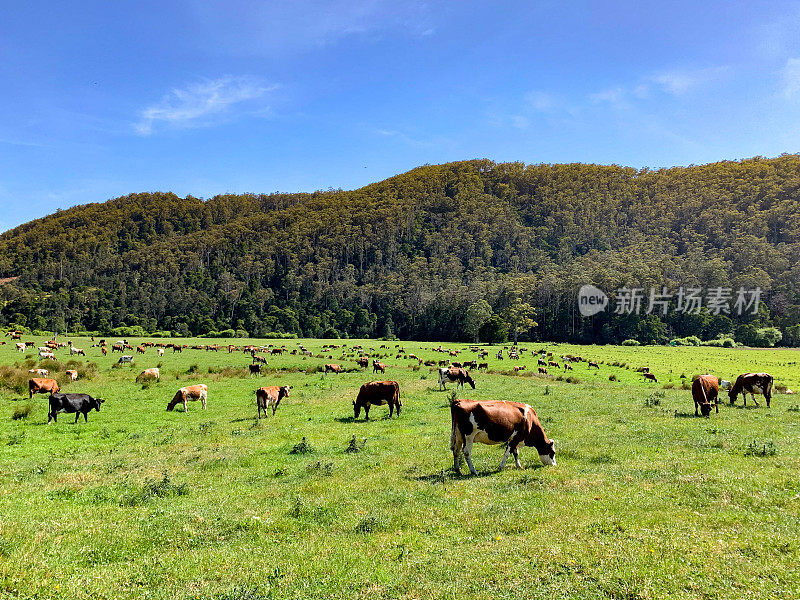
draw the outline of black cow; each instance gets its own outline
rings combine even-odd
[[[88,420],[87,414],[93,409],[100,411],[100,405],[105,401],[101,398],[93,398],[87,394],[77,393],[53,393],[49,398],[50,411],[48,415],[48,424],[52,421],[57,422],[57,415],[59,412],[72,413],[76,413],[75,422],[76,424],[81,413],[83,415],[86,423]]]

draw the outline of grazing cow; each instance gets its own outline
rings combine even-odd
[[[336,373],[337,375],[342,372],[343,372],[343,370],[341,366],[337,364],[326,364],[324,367],[324,373],[326,374],[330,372]]]
[[[488,363],[484,362],[485,363],[479,363],[477,367],[477,370],[488,370]]]
[[[541,359],[537,359],[538,366],[545,367],[547,367],[547,362]]]
[[[644,374],[643,372],[644,379],[647,380],[652,381],[657,383],[657,379],[655,375],[649,372],[645,372]]]
[[[720,379],[719,382],[719,387],[722,389],[729,391],[732,387],[732,383],[731,382],[726,380]],[[681,378],[685,377],[683,374]]]
[[[470,361],[463,363],[463,368],[468,368],[477,369],[478,365],[477,361]]]
[[[730,405],[734,403],[739,393],[741,393],[744,399],[744,404],[746,407],[747,393],[751,394],[752,399],[756,406],[759,406],[755,398],[755,394],[764,395],[768,409],[769,408],[772,395],[773,378],[770,374],[764,373],[747,373],[739,376],[729,392]]]
[[[164,355],[165,350],[162,348],[157,348],[157,353],[159,357],[163,357]]]
[[[514,366],[514,372],[516,373],[524,370],[527,368],[523,365],[519,366]]]
[[[534,409],[527,404],[517,402],[457,400],[451,404],[451,449],[453,453],[455,472],[460,475],[459,458],[462,450],[472,475],[477,475],[471,459],[473,442],[478,442],[486,444],[508,444],[499,468],[503,470],[510,451],[514,458],[516,467],[521,468],[518,451],[520,444],[535,447],[543,464],[555,466],[555,441],[548,439]]]
[[[547,369],[543,367],[539,367],[538,370],[538,372],[539,374],[548,375]]]
[[[123,355],[118,359],[118,363],[116,364],[133,364],[133,356],[131,355]]]
[[[50,411],[48,415],[48,424],[52,421],[57,422],[57,416],[58,412],[73,413],[76,415],[74,423],[77,423],[80,415],[83,414],[86,423],[88,420],[88,413],[93,409],[99,412],[100,406],[104,401],[102,398],[93,398],[87,394],[77,393],[58,393],[56,392],[51,394],[49,401]]]
[[[16,348],[18,352],[24,352],[26,348],[26,346],[24,342],[19,342],[21,343],[16,343]]]
[[[36,369],[31,369],[30,368],[29,373],[33,374],[38,375],[41,377],[48,377],[50,372],[46,369],[38,368],[34,368]]]
[[[289,397],[289,393],[293,386],[266,386],[255,390],[257,407],[257,418],[261,418],[261,411],[263,410],[264,418],[267,418],[267,408],[271,406],[274,416],[280,402],[285,397]]]
[[[70,346],[70,355],[79,355],[86,356],[85,352],[83,349],[72,346]]]
[[[109,353],[106,346],[102,346],[101,349],[101,351],[104,357],[105,356]]]
[[[574,370],[569,362],[565,362],[563,365],[565,371],[570,370]]]
[[[599,370],[599,364],[596,362],[592,361],[588,361],[587,369],[594,367]]]
[[[69,377],[72,382],[77,381],[78,377],[78,373],[77,370],[66,370],[65,374]]]
[[[32,398],[33,394],[45,393],[52,394],[60,391],[60,387],[55,379],[31,378],[29,381],[29,398]]]
[[[451,367],[460,368],[464,368],[465,365],[461,365],[463,364],[460,362],[455,361],[451,362],[449,366]]]
[[[248,365],[249,369],[249,372],[251,377],[254,375],[260,375],[261,373],[261,364],[250,364]]]
[[[160,378],[160,373],[159,368],[149,368],[144,370],[138,375],[137,380],[143,381],[145,380],[154,379],[159,382]]]
[[[465,382],[470,384],[473,390],[475,387],[475,383],[474,381],[466,370],[462,368],[439,368],[439,382],[440,390],[446,390],[446,383],[456,382],[457,386],[463,387]]]
[[[560,366],[558,362],[552,361],[548,361],[548,365],[546,366],[551,367],[560,368]]]
[[[182,403],[184,407],[184,412],[188,412],[188,401],[191,400],[193,401],[200,400],[202,404],[202,407],[205,411],[207,400],[207,385],[203,384],[197,384],[180,388],[167,406],[167,411],[172,411],[178,404]]]
[[[382,372],[380,373],[385,373],[386,367],[382,362],[377,361],[373,361],[373,373]]]
[[[48,359],[51,360],[56,361],[56,359],[55,355],[51,352],[39,352],[39,356],[38,354],[40,360],[44,360]]]
[[[138,347],[137,345],[136,352],[138,353],[145,354],[145,347],[141,345],[139,345]]]
[[[124,353],[124,344],[120,343],[118,343],[112,345],[112,349],[111,350],[112,354],[117,351],[121,353]]]
[[[358,394],[357,399],[353,402],[354,410],[354,419],[358,419],[362,408],[364,409],[365,415],[365,420],[369,420],[369,411],[371,406],[376,405],[376,406],[389,405],[389,417],[391,418],[395,409],[399,418],[400,411],[402,406],[399,395],[399,384],[394,381],[373,381],[362,385]]]
[[[692,383],[692,395],[695,407],[695,416],[698,416],[698,406],[703,417],[709,417],[712,404],[715,406],[717,414],[719,413],[718,404],[718,393],[719,389],[718,378],[712,375],[707,374],[698,376]]]
[[[364,357],[360,357],[357,361],[358,366],[362,368],[367,368],[369,365],[369,361],[367,357],[363,356]]]

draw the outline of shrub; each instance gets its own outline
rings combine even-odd
[[[313,453],[314,451],[313,447],[308,443],[305,437],[303,437],[300,443],[296,444],[290,452],[290,454],[302,454]]]
[[[13,411],[11,416],[12,420],[26,419],[30,415],[33,410],[34,406],[31,402],[27,404],[22,406],[16,406]]]
[[[670,345],[675,346],[700,346],[701,342],[700,338],[696,336],[688,336],[683,338],[675,338],[670,341]]]
[[[773,456],[777,454],[777,448],[772,440],[763,441],[752,440],[754,441],[749,442],[744,452],[744,456],[758,456],[760,457]]]
[[[639,346],[641,345],[639,341],[632,339],[627,339],[623,341],[621,345],[626,346]]]

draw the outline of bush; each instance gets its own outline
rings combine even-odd
[[[639,346],[641,345],[639,341],[632,339],[627,339],[623,341],[621,345],[626,346]]]
[[[719,347],[732,348],[736,347],[736,342],[731,338],[721,338],[717,339],[700,342],[701,347],[702,346]]]
[[[700,338],[696,336],[688,336],[683,338],[675,338],[670,341],[670,345],[675,346],[700,346],[701,342]]]
[[[34,406],[31,402],[27,404],[22,406],[16,406],[13,411],[11,416],[12,420],[16,420],[23,419],[27,418],[33,410]]]

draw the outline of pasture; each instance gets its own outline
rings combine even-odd
[[[187,350],[158,357],[153,347],[134,355],[134,365],[115,367],[119,352],[104,357],[87,339],[73,339],[88,354],[69,367],[69,351],[58,350],[59,366],[46,362],[66,392],[83,392],[106,399],[101,409],[75,425],[70,414],[47,426],[47,395],[29,396],[17,383],[37,361],[35,349],[19,354],[11,341],[0,348],[0,598],[170,598],[191,599],[326,598],[582,598],[800,598],[800,396],[776,393],[771,408],[731,405],[722,391],[720,413],[696,419],[689,389],[692,376],[706,372],[731,380],[744,371],[772,372],[776,387],[800,391],[797,350],[584,346],[525,343],[527,350],[519,360],[496,360],[497,347],[488,347],[489,373],[472,371],[477,387],[456,392],[459,398],[525,401],[535,408],[548,435],[556,441],[556,467],[542,467],[534,449],[521,448],[522,469],[497,470],[504,448],[476,444],[473,457],[479,476],[454,476],[450,448],[450,391],[439,391],[436,370],[397,354],[396,343],[373,340],[232,340],[236,344],[305,345],[314,356],[270,355],[262,377],[249,377],[249,354]],[[389,420],[387,407],[373,407],[370,421],[354,420],[352,403],[362,383],[380,378],[399,381],[403,412]],[[294,386],[274,416],[257,420],[254,389],[263,385]],[[422,360],[478,360],[465,343],[440,344],[461,352],[457,358],[434,350],[440,343],[399,342]],[[599,362],[599,371],[574,361],[572,371],[551,368],[540,378],[531,351],[546,348],[558,363],[566,353]],[[208,409],[190,401],[188,413],[164,410],[178,387],[207,383]],[[388,366],[385,375],[358,368],[354,358],[341,355],[358,343]],[[160,367],[160,382],[136,383],[136,374],[149,367]],[[326,363],[339,363],[346,372],[325,375],[318,370]],[[659,382],[646,382],[636,369],[647,366]],[[68,383],[63,370],[76,367],[80,379]],[[194,345],[227,340],[163,340]],[[323,343],[348,346],[323,352]]]

